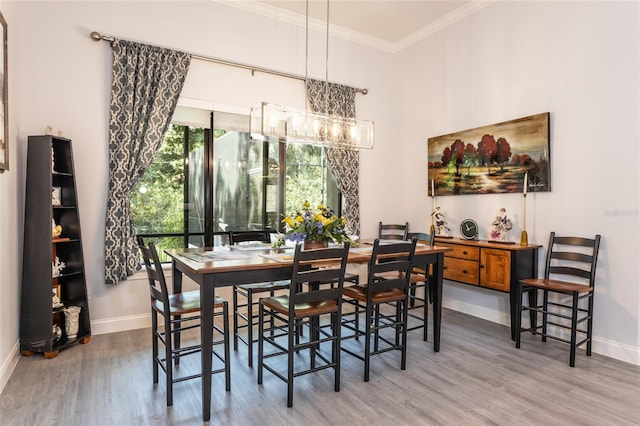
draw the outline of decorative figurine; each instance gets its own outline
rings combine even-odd
[[[60,261],[59,257],[56,256],[54,262],[52,262],[52,277],[59,277],[61,273],[61,272],[66,266],[65,262]]]
[[[52,197],[52,206],[61,206],[61,188],[59,187],[52,187],[52,193],[51,191]]]
[[[272,248],[280,248],[285,245],[286,235],[278,232],[272,237]]]
[[[53,341],[55,343],[59,341],[62,336],[62,331],[61,327],[57,324],[54,323],[52,327],[52,331]]]
[[[52,308],[54,308],[55,309],[64,307],[64,306],[60,299],[57,295],[57,293],[55,289],[52,289]]]
[[[446,219],[446,214],[438,205],[432,213],[433,218],[435,222],[436,235],[441,236],[449,236],[448,231],[452,230],[448,226]]]
[[[58,225],[56,225],[55,221],[52,217],[52,238],[57,239],[55,238],[59,238],[62,232],[62,226]]]
[[[512,224],[511,220],[507,217],[505,208],[501,208],[498,214],[492,223],[492,228],[489,234],[489,239],[497,241],[502,241],[506,240],[507,232],[512,229]]]

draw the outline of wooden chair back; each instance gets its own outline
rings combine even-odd
[[[418,243],[425,244],[433,246],[434,242],[435,234],[422,233],[420,232],[417,232],[413,233],[407,233],[407,237],[406,240],[411,240],[415,237],[416,238]]]
[[[238,231],[229,231],[230,244],[237,244],[241,242],[249,242],[247,241],[269,243],[270,241],[270,234],[269,230],[266,229],[262,230]]]
[[[302,250],[302,244],[297,244],[295,249],[292,278],[290,288],[289,317],[295,317],[294,307],[306,304],[312,304],[323,301],[334,300],[340,308],[342,299],[342,292],[349,249],[349,243],[347,242],[340,246],[310,250]],[[309,284],[305,291],[305,283]]]
[[[162,303],[162,306],[168,308],[169,306],[169,294],[166,281],[158,255],[154,244],[150,243],[146,247],[142,237],[137,236],[136,239],[143,258],[149,284],[152,306],[155,306],[154,301]]]
[[[384,224],[381,222],[379,222],[379,231],[378,238],[382,240],[406,240],[408,232],[409,226],[408,222],[405,222],[405,224]]]
[[[545,279],[559,279],[572,282],[580,282],[593,287],[595,283],[595,276],[600,240],[601,236],[597,234],[594,238],[572,237],[557,237],[555,233],[551,231],[546,259],[545,275]]]
[[[417,240],[415,238],[410,241],[399,241],[398,243],[386,244],[381,244],[379,239],[375,239],[368,270],[367,298],[369,304],[374,293],[396,289],[401,291],[406,294],[409,282]]]

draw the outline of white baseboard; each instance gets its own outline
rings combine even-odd
[[[592,349],[594,353],[632,364],[640,365],[640,348],[627,345],[594,336]],[[468,304],[457,300],[450,299],[445,301],[443,307],[486,320],[508,326],[510,326],[510,318],[508,312],[499,312],[495,310],[472,304]]]
[[[143,314],[97,320],[91,321],[91,334],[96,335],[105,334],[151,327],[151,316],[149,312],[148,314]]]
[[[445,299],[443,302],[443,307],[449,309],[483,319],[492,322],[508,326],[510,326],[510,315],[506,312],[501,312],[494,309],[487,308],[474,304],[462,302],[463,301],[452,299]]]
[[[3,390],[7,383],[19,360],[20,355],[19,350],[19,341],[16,341],[10,352],[8,357],[2,362],[0,369],[0,392]],[[2,405],[1,402],[0,400],[0,405]]]
[[[640,365],[640,348],[622,344],[602,338],[593,336],[593,346],[592,348],[593,352],[601,355],[619,360],[625,362],[637,365]]]

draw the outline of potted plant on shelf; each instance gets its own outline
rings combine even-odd
[[[345,230],[346,220],[338,215],[330,208],[321,204],[314,210],[311,209],[311,204],[306,200],[301,210],[291,215],[285,217],[282,221],[285,225],[286,231],[285,233],[288,240],[296,242],[304,242],[304,249],[310,249],[322,247],[327,247],[330,242],[340,243],[351,241]]]

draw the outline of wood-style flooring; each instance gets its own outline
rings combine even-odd
[[[370,383],[362,382],[363,366],[360,361],[343,353],[341,392],[334,392],[332,369],[295,379],[294,407],[286,408],[286,384],[267,372],[262,387],[256,384],[256,368],[247,368],[246,346],[232,353],[232,391],[225,393],[222,375],[214,375],[211,424],[220,425],[599,425],[640,425],[640,367],[597,355],[586,357],[583,350],[578,352],[575,369],[568,366],[568,347],[558,342],[543,343],[531,336],[523,336],[522,348],[516,350],[506,327],[453,311],[443,310],[441,352],[433,353],[432,342],[422,342],[420,330],[410,332],[407,370],[400,371],[399,352],[390,352],[372,358]],[[152,385],[150,330],[143,329],[92,337],[90,344],[73,346],[51,361],[38,354],[22,358],[0,397],[0,425],[11,425],[201,425],[200,379],[174,384],[174,406],[166,407],[163,373],[159,385]],[[181,364],[180,369],[198,368],[198,356]]]

